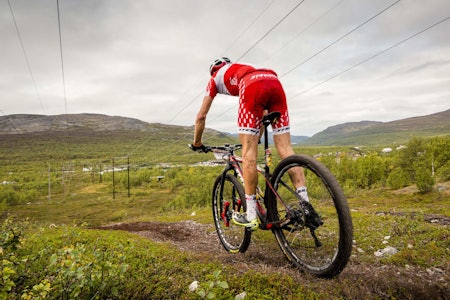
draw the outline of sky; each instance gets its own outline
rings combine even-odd
[[[0,0],[0,115],[41,114],[46,115],[94,113],[135,118],[147,122],[188,126],[193,125],[209,78],[209,66],[217,57],[226,56],[235,61],[272,69],[277,72],[287,95],[292,134],[311,136],[333,125],[367,120],[384,122],[430,114],[450,109],[450,1],[446,0],[319,0],[292,1],[288,0],[135,0],[131,1],[119,0]],[[215,98],[207,119],[207,127],[226,132],[236,132],[238,97],[220,95]]]

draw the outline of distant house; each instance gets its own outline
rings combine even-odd
[[[387,147],[389,148],[384,148],[382,151],[382,153],[389,153],[393,151],[392,148],[391,148]]]

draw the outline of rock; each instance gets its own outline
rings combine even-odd
[[[378,250],[373,254],[377,257],[385,257],[393,255],[399,252],[398,251],[396,248],[395,248],[391,246],[387,246],[387,247],[383,249]]]
[[[191,292],[195,292],[197,290],[199,283],[198,281],[193,281],[189,286],[189,291]]]

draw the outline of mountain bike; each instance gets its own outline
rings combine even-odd
[[[353,227],[349,207],[345,196],[338,182],[329,170],[317,160],[307,155],[292,155],[280,161],[271,174],[270,168],[271,164],[271,151],[268,141],[268,126],[274,123],[280,114],[276,112],[272,112],[264,117],[262,121],[264,128],[264,149],[265,157],[263,166],[258,165],[258,174],[264,178],[263,189],[258,184],[257,191],[257,212],[259,220],[259,229],[272,231],[280,248],[289,261],[301,270],[319,277],[331,278],[339,274],[345,267],[350,257],[352,246]],[[232,220],[233,211],[241,213],[246,212],[246,205],[241,164],[243,159],[234,153],[243,146],[226,144],[222,146],[204,146],[201,152],[213,152],[217,159],[225,161],[225,168],[215,181],[212,194],[212,210],[215,226],[219,239],[225,250],[231,253],[245,252],[250,245],[252,232],[249,228],[235,225]],[[306,178],[309,201],[303,200],[298,194],[290,179],[289,173],[294,168],[302,168]]]

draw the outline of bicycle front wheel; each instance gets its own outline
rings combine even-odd
[[[282,220],[287,221],[279,226],[274,226],[273,232],[280,247],[288,259],[296,266],[302,270],[320,277],[333,277],[339,274],[345,267],[351,254],[353,229],[350,211],[344,194],[336,179],[326,167],[311,157],[304,155],[293,155],[281,161],[274,171],[272,178],[272,185],[281,199],[276,200],[274,196],[269,203],[268,215],[271,220],[276,223]],[[309,203],[307,207],[301,205],[299,197],[290,179],[290,173],[301,171],[302,168],[306,178],[306,183],[309,199]],[[317,215],[311,216],[308,210]]]
[[[246,211],[245,195],[243,187],[235,176],[227,173],[224,178],[222,174],[216,178],[213,189],[212,208],[214,221],[217,233],[221,243],[226,250],[231,253],[244,252],[247,250],[251,240],[251,231],[243,227],[235,225],[231,220],[233,211],[240,212]]]

